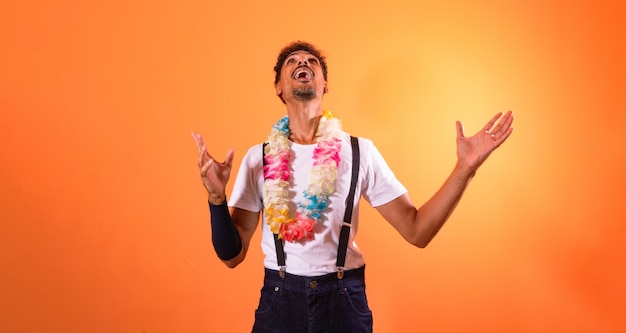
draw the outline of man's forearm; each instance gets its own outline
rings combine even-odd
[[[215,250],[219,258],[225,261],[235,258],[242,251],[242,245],[241,238],[235,226],[231,216],[225,198],[222,203],[223,204],[215,205],[209,202],[211,217],[212,241]]]
[[[470,181],[473,177],[475,172],[463,169],[458,164],[437,192],[425,203],[419,208],[415,217],[418,230],[419,239],[418,246],[425,247],[434,237],[451,215],[458,204]]]

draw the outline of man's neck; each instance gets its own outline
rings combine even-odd
[[[289,125],[291,134],[289,139],[300,144],[310,144],[315,143],[315,136],[320,119],[323,114],[323,110],[321,105],[321,101],[309,101],[303,102],[299,101],[294,103],[287,103],[287,110],[289,118]]]

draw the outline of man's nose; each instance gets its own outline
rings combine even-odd
[[[308,61],[305,59],[301,60],[299,60],[298,63],[298,65],[308,65]]]

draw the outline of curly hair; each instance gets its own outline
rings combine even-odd
[[[292,53],[298,51],[305,51],[309,53],[318,58],[323,74],[325,80],[327,80],[327,65],[325,56],[322,55],[321,51],[317,49],[314,45],[303,41],[297,41],[289,44],[282,49],[279,54],[277,60],[276,64],[274,68],[275,74],[275,80],[274,84],[278,83],[280,79],[280,74],[284,63],[288,56]]]

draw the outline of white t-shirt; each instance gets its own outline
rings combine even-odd
[[[339,237],[346,206],[345,203],[350,187],[351,180],[352,150],[348,133],[342,133],[340,160],[334,192],[329,199],[329,204],[322,214],[322,218],[313,228],[315,239],[305,241],[285,242],[286,272],[302,276],[317,276],[337,271],[336,264]],[[407,192],[406,188],[399,182],[370,139],[359,138],[360,159],[359,176],[357,184],[345,266],[345,270],[358,268],[364,265],[364,258],[355,241],[359,223],[359,199],[361,195],[373,208],[389,202]],[[263,211],[262,191],[263,179],[262,143],[250,148],[244,157],[235,181],[233,191],[228,201],[228,205],[255,212]],[[303,197],[303,193],[308,183],[313,161],[312,157],[316,144],[305,145],[289,142],[292,153],[290,164],[291,178],[288,190],[290,202],[290,215],[295,216],[297,204]],[[262,249],[265,256],[264,265],[270,269],[278,270],[275,245],[273,235],[265,221],[264,215],[262,226]]]

